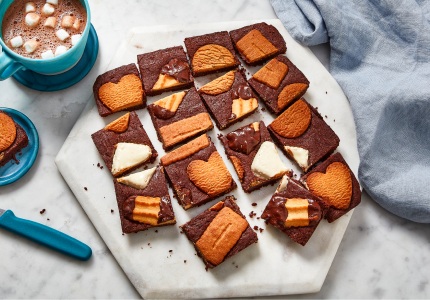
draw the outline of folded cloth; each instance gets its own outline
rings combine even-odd
[[[401,217],[420,223],[430,223],[430,0],[404,0],[400,1],[384,0],[355,1],[333,0],[270,0],[280,20],[295,39],[308,46],[329,42],[330,48],[330,72],[339,83],[350,102],[356,124],[360,162],[358,177],[362,186],[376,202],[389,211]]]

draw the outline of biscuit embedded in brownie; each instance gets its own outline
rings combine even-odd
[[[304,246],[311,237],[329,207],[323,200],[314,195],[298,183],[286,176],[285,175],[276,191],[272,196],[261,216],[268,223],[283,232],[295,242]]]
[[[114,184],[120,216],[122,229],[124,233],[131,233],[146,230],[149,228],[175,224],[176,222],[168,190],[163,168],[161,167],[154,167],[154,168],[119,178],[114,179]],[[147,185],[138,186],[147,181]],[[139,178],[138,177],[141,173],[146,173]]]
[[[192,207],[199,206],[225,194],[236,188],[236,184],[233,180],[231,175],[225,165],[215,146],[207,135],[203,134],[195,139],[181,146],[161,157],[161,163],[164,167],[169,181],[179,203],[184,209],[188,209]]]
[[[148,110],[157,133],[158,139],[162,142],[164,150],[167,150],[178,144],[186,141],[194,137],[199,134],[206,132],[212,129],[213,125],[209,115],[199,95],[194,87],[192,89],[176,93],[159,100],[148,106]]]
[[[3,128],[2,134],[5,136],[0,138],[4,139],[1,144],[5,146],[0,148],[0,167],[4,165],[8,162],[13,159],[16,163],[20,163],[19,162],[16,156],[21,150],[28,146],[28,137],[24,129],[11,118],[6,112],[0,111],[0,114],[3,114],[3,117],[0,119],[8,123],[8,130],[6,130],[6,124],[0,124]],[[8,143],[6,140],[6,135],[13,135],[14,139],[13,137]],[[8,146],[6,148],[6,142]]]
[[[276,55],[285,53],[287,49],[285,41],[283,37],[275,27],[263,22],[243,27],[229,32],[234,45],[241,58],[249,65],[257,65],[267,60],[276,56]]]
[[[247,83],[242,70],[235,70],[227,73],[206,84],[199,89],[199,92],[202,97],[205,104],[215,121],[218,128],[220,129],[224,129],[237,122],[247,117],[256,111],[258,107],[258,102],[256,94],[252,90]]]
[[[233,256],[254,243],[258,241],[257,235],[251,228],[237,205],[233,196],[228,196],[224,199],[195,217],[185,224],[181,226],[182,231],[193,244],[198,254],[203,260],[207,268],[213,268],[225,261],[228,258]]]
[[[339,144],[339,139],[337,135],[323,119],[319,113],[308,103],[303,98],[292,105],[274,120],[268,127],[269,131],[272,135],[273,139],[287,156],[294,160],[303,171],[307,172],[313,165],[329,156],[335,150]]]
[[[244,191],[248,193],[267,185],[273,183],[283,176],[284,172],[291,172],[280,162],[278,154],[270,152],[262,147],[263,143],[268,143],[273,144],[273,141],[263,121],[249,124],[225,135],[220,135],[219,137],[225,149],[226,154],[232,163],[238,176]],[[271,171],[275,169],[275,173],[266,175],[259,172],[258,159],[265,160],[264,164],[265,170],[270,166]],[[274,165],[269,165],[269,156],[271,161]]]
[[[212,73],[233,69],[238,66],[240,63],[237,57],[230,37],[227,31],[218,32],[186,38],[184,41],[186,47],[187,53],[190,60],[193,75],[197,77]]]
[[[253,89],[264,102],[267,107],[272,113],[277,115],[305,94],[309,86],[309,82],[305,75],[285,56],[279,55],[272,59],[252,76],[248,81],[248,82]]]
[[[192,87],[194,80],[192,76],[188,60],[185,52],[182,46],[175,46],[177,47],[172,47],[138,55],[137,57],[139,68],[145,91],[147,95],[156,95],[166,91],[170,91]]]
[[[334,221],[358,205],[361,201],[361,191],[359,183],[354,174],[349,167],[340,153],[335,153],[313,168],[310,172],[306,174],[300,179],[312,193],[318,196],[328,203],[330,206],[325,216],[329,223]]]
[[[93,86],[93,90],[94,96],[100,116],[104,117],[119,111],[140,109],[146,107],[146,97],[137,67],[134,63],[122,66],[106,72],[98,76]]]
[[[92,139],[106,166],[116,178],[126,172],[129,172],[143,165],[153,162],[158,155],[139,119],[135,111],[133,111],[115,120],[104,128],[92,134]],[[128,153],[129,149],[134,154],[138,154],[133,156],[133,161],[129,162],[130,155]],[[114,157],[115,159],[117,163],[114,163]],[[125,157],[126,161],[123,160]]]

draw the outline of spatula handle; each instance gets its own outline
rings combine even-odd
[[[0,226],[10,231],[25,237],[31,240],[55,250],[80,260],[88,260],[92,254],[91,248],[85,244],[63,233],[42,224],[16,217],[12,211],[8,210],[0,217]]]

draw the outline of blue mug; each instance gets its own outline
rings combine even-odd
[[[29,70],[46,75],[53,75],[65,72],[77,64],[82,56],[86,46],[91,25],[91,17],[89,5],[87,0],[80,0],[87,13],[86,26],[78,43],[63,54],[53,58],[45,59],[34,59],[21,56],[10,49],[5,45],[2,34],[0,34],[0,44],[3,51],[0,55],[0,80],[4,80],[10,77],[16,72],[20,70]],[[0,0],[0,27],[3,21],[3,18],[8,8],[14,0]]]

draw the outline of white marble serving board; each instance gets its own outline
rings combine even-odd
[[[90,135],[123,114],[119,113],[103,119],[99,116],[92,98],[87,105],[56,158],[56,165],[97,230],[124,271],[139,293],[145,298],[192,298],[237,297],[293,294],[316,292],[320,290],[351,217],[352,211],[332,224],[322,221],[305,248],[292,242],[282,233],[272,227],[267,227],[262,219],[258,219],[277,185],[263,188],[251,194],[245,194],[241,189],[235,172],[216,136],[220,131],[215,128],[209,134],[220,152],[239,187],[232,193],[237,199],[238,204],[252,226],[262,228],[264,232],[258,232],[259,242],[247,248],[214,269],[206,271],[202,260],[198,257],[192,245],[178,227],[216,202],[214,201],[201,207],[184,211],[173,197],[172,201],[178,225],[153,229],[135,234],[124,235],[121,229],[112,178],[107,169],[98,167],[98,163],[104,166]],[[341,152],[353,171],[357,173],[359,160],[357,151],[355,127],[348,101],[337,83],[310,50],[296,43],[278,20],[264,20],[278,28],[287,43],[287,57],[300,68],[310,81],[310,87],[304,97],[316,108],[339,136],[341,141],[337,151]],[[120,46],[108,69],[135,62],[138,54],[183,44],[183,38],[223,30],[230,30],[261,21],[240,21],[236,22],[205,24],[197,24],[193,26],[167,26],[132,28]],[[165,153],[158,141],[148,113],[146,109],[137,112],[160,157]],[[267,126],[274,118],[264,109],[264,104],[260,102],[260,108],[257,113],[223,132],[223,134],[256,120],[263,119]],[[197,79],[197,87],[216,76]],[[281,154],[283,160],[299,174],[298,169]],[[147,103],[151,103],[159,97],[149,97]],[[257,214],[253,218],[249,217],[251,210]],[[116,274],[111,274],[113,284]],[[253,73],[255,69],[247,69]]]

